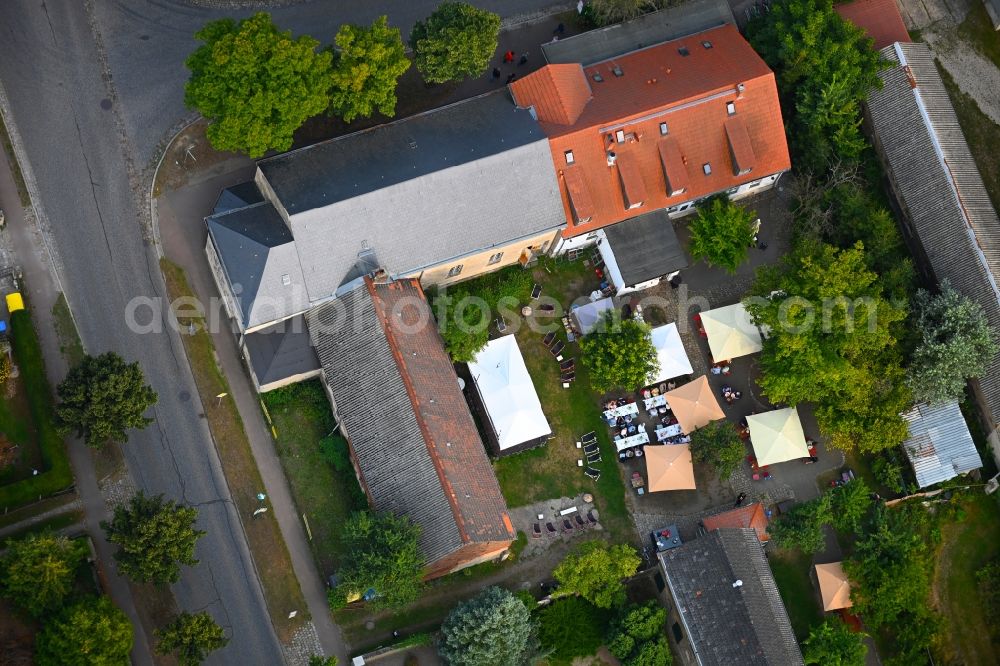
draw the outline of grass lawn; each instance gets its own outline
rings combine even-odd
[[[64,294],[60,293],[52,309],[54,324],[60,344],[60,350],[71,368],[83,360],[85,353],[82,343],[77,331],[76,326]]]
[[[230,392],[227,382],[216,362],[214,346],[208,333],[199,325],[194,335],[181,335],[201,401],[239,516],[249,516],[259,505],[256,495],[263,484],[237,409],[231,394],[219,400],[217,395]],[[292,567],[289,554],[273,512],[268,512],[253,520],[244,520],[242,524],[264,592],[271,618],[280,640],[287,644],[293,635],[309,618],[302,592]],[[161,259],[161,268],[171,300],[193,296],[183,270],[168,260]],[[288,609],[301,609],[295,618],[287,618]],[[178,317],[182,328],[192,323],[188,318]]]
[[[1000,127],[981,111],[977,103],[972,97],[961,91],[955,81],[939,63],[938,68],[955,110],[960,125],[990,198],[995,208],[1000,211],[1000,160],[996,152],[996,146],[1000,146]],[[991,29],[992,40],[998,53],[993,56],[994,61],[1000,66],[1000,41]],[[983,6],[977,3],[970,17],[978,12],[985,13]]]
[[[599,397],[590,388],[589,373],[579,354],[577,344],[567,344],[562,356],[576,359],[576,379],[569,389],[563,389],[559,380],[559,367],[541,341],[543,334],[524,324],[516,333],[518,344],[555,437],[546,446],[499,459],[493,464],[503,493],[511,508],[543,500],[587,492],[594,493],[602,522],[616,541],[634,542],[636,538],[628,514],[623,483],[617,461],[617,454],[601,415]],[[580,260],[573,262],[560,259],[543,261],[534,271],[536,280],[543,288],[543,295],[554,297],[564,306],[595,288],[592,270]],[[581,453],[574,447],[578,437],[590,431],[597,432],[603,462],[597,466],[602,472],[599,482],[591,481],[576,464]],[[559,318],[550,318],[559,331],[558,336],[566,341]],[[539,323],[550,320],[538,318]]]
[[[823,615],[819,603],[818,594],[810,578],[812,563],[811,556],[796,550],[775,550],[767,557],[796,636],[799,641],[805,640],[812,628],[822,623]]]
[[[319,379],[315,379],[266,393],[262,397],[276,434],[276,449],[300,513],[306,516],[312,538],[310,543],[321,573],[325,577],[335,572],[341,564],[344,556],[339,542],[339,528],[353,511],[367,508],[367,503],[349,464],[339,471],[323,457],[319,443],[335,426],[329,403]]]
[[[937,560],[938,565],[935,581],[939,611],[945,618],[945,640],[942,648],[947,650],[942,657],[946,663],[986,664],[993,663],[1000,651],[1000,646],[993,642],[977,592],[976,571],[989,561],[1000,556],[1000,505],[996,496],[976,495],[964,504],[968,516],[963,522],[950,524],[943,528],[943,544]]]

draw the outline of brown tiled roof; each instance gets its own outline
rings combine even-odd
[[[584,67],[584,71],[593,96],[573,123],[538,116],[548,137],[556,170],[562,174],[566,169],[565,151],[573,151],[574,168],[580,168],[594,203],[594,217],[586,224],[575,223],[565,185],[562,192],[568,227],[563,235],[571,237],[612,224],[644,212],[672,206],[787,170],[790,162],[773,73],[732,25],[725,25]],[[729,102],[735,103],[735,115],[745,127],[747,140],[739,146],[740,156],[753,155],[753,171],[736,177],[725,125],[731,117],[726,108]],[[517,105],[541,107],[556,94],[542,87],[543,80],[555,88],[561,83],[553,75],[540,74],[525,85],[511,84]],[[622,167],[637,171],[646,195],[643,206],[628,212],[620,174]],[[668,195],[667,172],[671,170],[671,191],[680,189],[673,179],[689,183],[686,193]],[[661,149],[663,135],[676,142],[676,154],[664,165],[664,150],[668,157],[674,150],[669,143]],[[607,151],[615,151],[617,159],[613,166],[608,166]],[[704,174],[703,164],[711,164],[711,174]]]
[[[759,501],[749,505],[720,513],[703,519],[704,526],[709,531],[721,528],[753,528],[756,532],[760,541],[765,542],[769,540],[769,536],[766,531],[768,524],[768,520],[763,506]]]
[[[666,180],[668,196],[683,193],[689,186],[689,179],[677,141],[674,137],[668,136],[658,141],[658,148]]]
[[[576,122],[592,96],[590,86],[580,64],[553,64],[542,68],[512,83],[509,88],[518,106],[525,107],[534,106],[537,117],[541,121],[567,125]]]
[[[896,0],[854,0],[854,1],[836,5],[835,9],[842,17],[864,30],[867,35],[874,40],[874,49],[879,50],[896,42],[908,43],[911,41],[899,9]]]
[[[617,160],[616,164],[624,196],[623,203],[626,209],[634,208],[643,204],[647,198],[646,188],[636,159],[633,154],[622,159]]]
[[[733,171],[734,175],[750,173],[756,165],[756,160],[751,141],[742,117],[737,115],[729,118],[725,122],[725,129],[730,151],[730,155],[733,165]]]
[[[577,167],[568,167],[563,170],[562,174],[575,222],[586,222],[593,216],[594,212],[593,200],[584,179],[583,171]]]

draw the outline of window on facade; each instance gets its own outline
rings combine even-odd
[[[455,277],[461,274],[464,265],[458,264],[460,265],[456,265],[449,269],[448,273],[448,277]]]
[[[758,180],[752,182],[748,184],[748,188],[752,189],[757,187],[761,185],[762,180]]]
[[[704,163],[703,166],[703,171],[706,176],[711,175],[712,171],[712,169],[710,163]]]
[[[488,263],[492,265],[500,262],[503,256],[503,252],[499,252],[492,255],[491,256]]]
[[[734,187],[727,190],[727,195],[731,195],[737,193],[737,192],[739,188],[738,187]]]

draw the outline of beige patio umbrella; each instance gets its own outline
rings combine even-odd
[[[754,414],[747,417],[751,440],[759,466],[763,466],[808,457],[809,451],[796,408],[784,408],[760,414]]]
[[[707,377],[704,375],[692,381],[664,394],[667,402],[684,433],[690,433],[712,421],[725,418],[724,414],[710,387]]]
[[[830,611],[853,606],[850,596],[850,582],[843,569],[842,562],[834,562],[832,563],[814,565],[823,603],[824,611]]]
[[[733,305],[718,308],[700,313],[701,322],[706,334],[713,359],[719,361],[740,357],[762,351],[762,342],[760,332],[741,302]]]
[[[688,444],[678,445],[645,446],[644,451],[650,492],[690,489],[696,489],[692,457]]]

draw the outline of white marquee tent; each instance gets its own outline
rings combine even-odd
[[[693,373],[692,367],[675,323],[671,323],[652,329],[652,341],[657,353],[659,371],[649,377],[648,384],[656,384],[680,376],[689,375]]]
[[[601,320],[606,312],[614,309],[614,304],[611,298],[603,298],[572,309],[571,314],[575,320],[578,329],[583,336],[589,333]]]
[[[511,449],[521,444],[548,436],[552,432],[544,415],[535,389],[514,336],[506,335],[489,342],[469,365],[469,370],[483,405],[488,415],[500,451]]]

